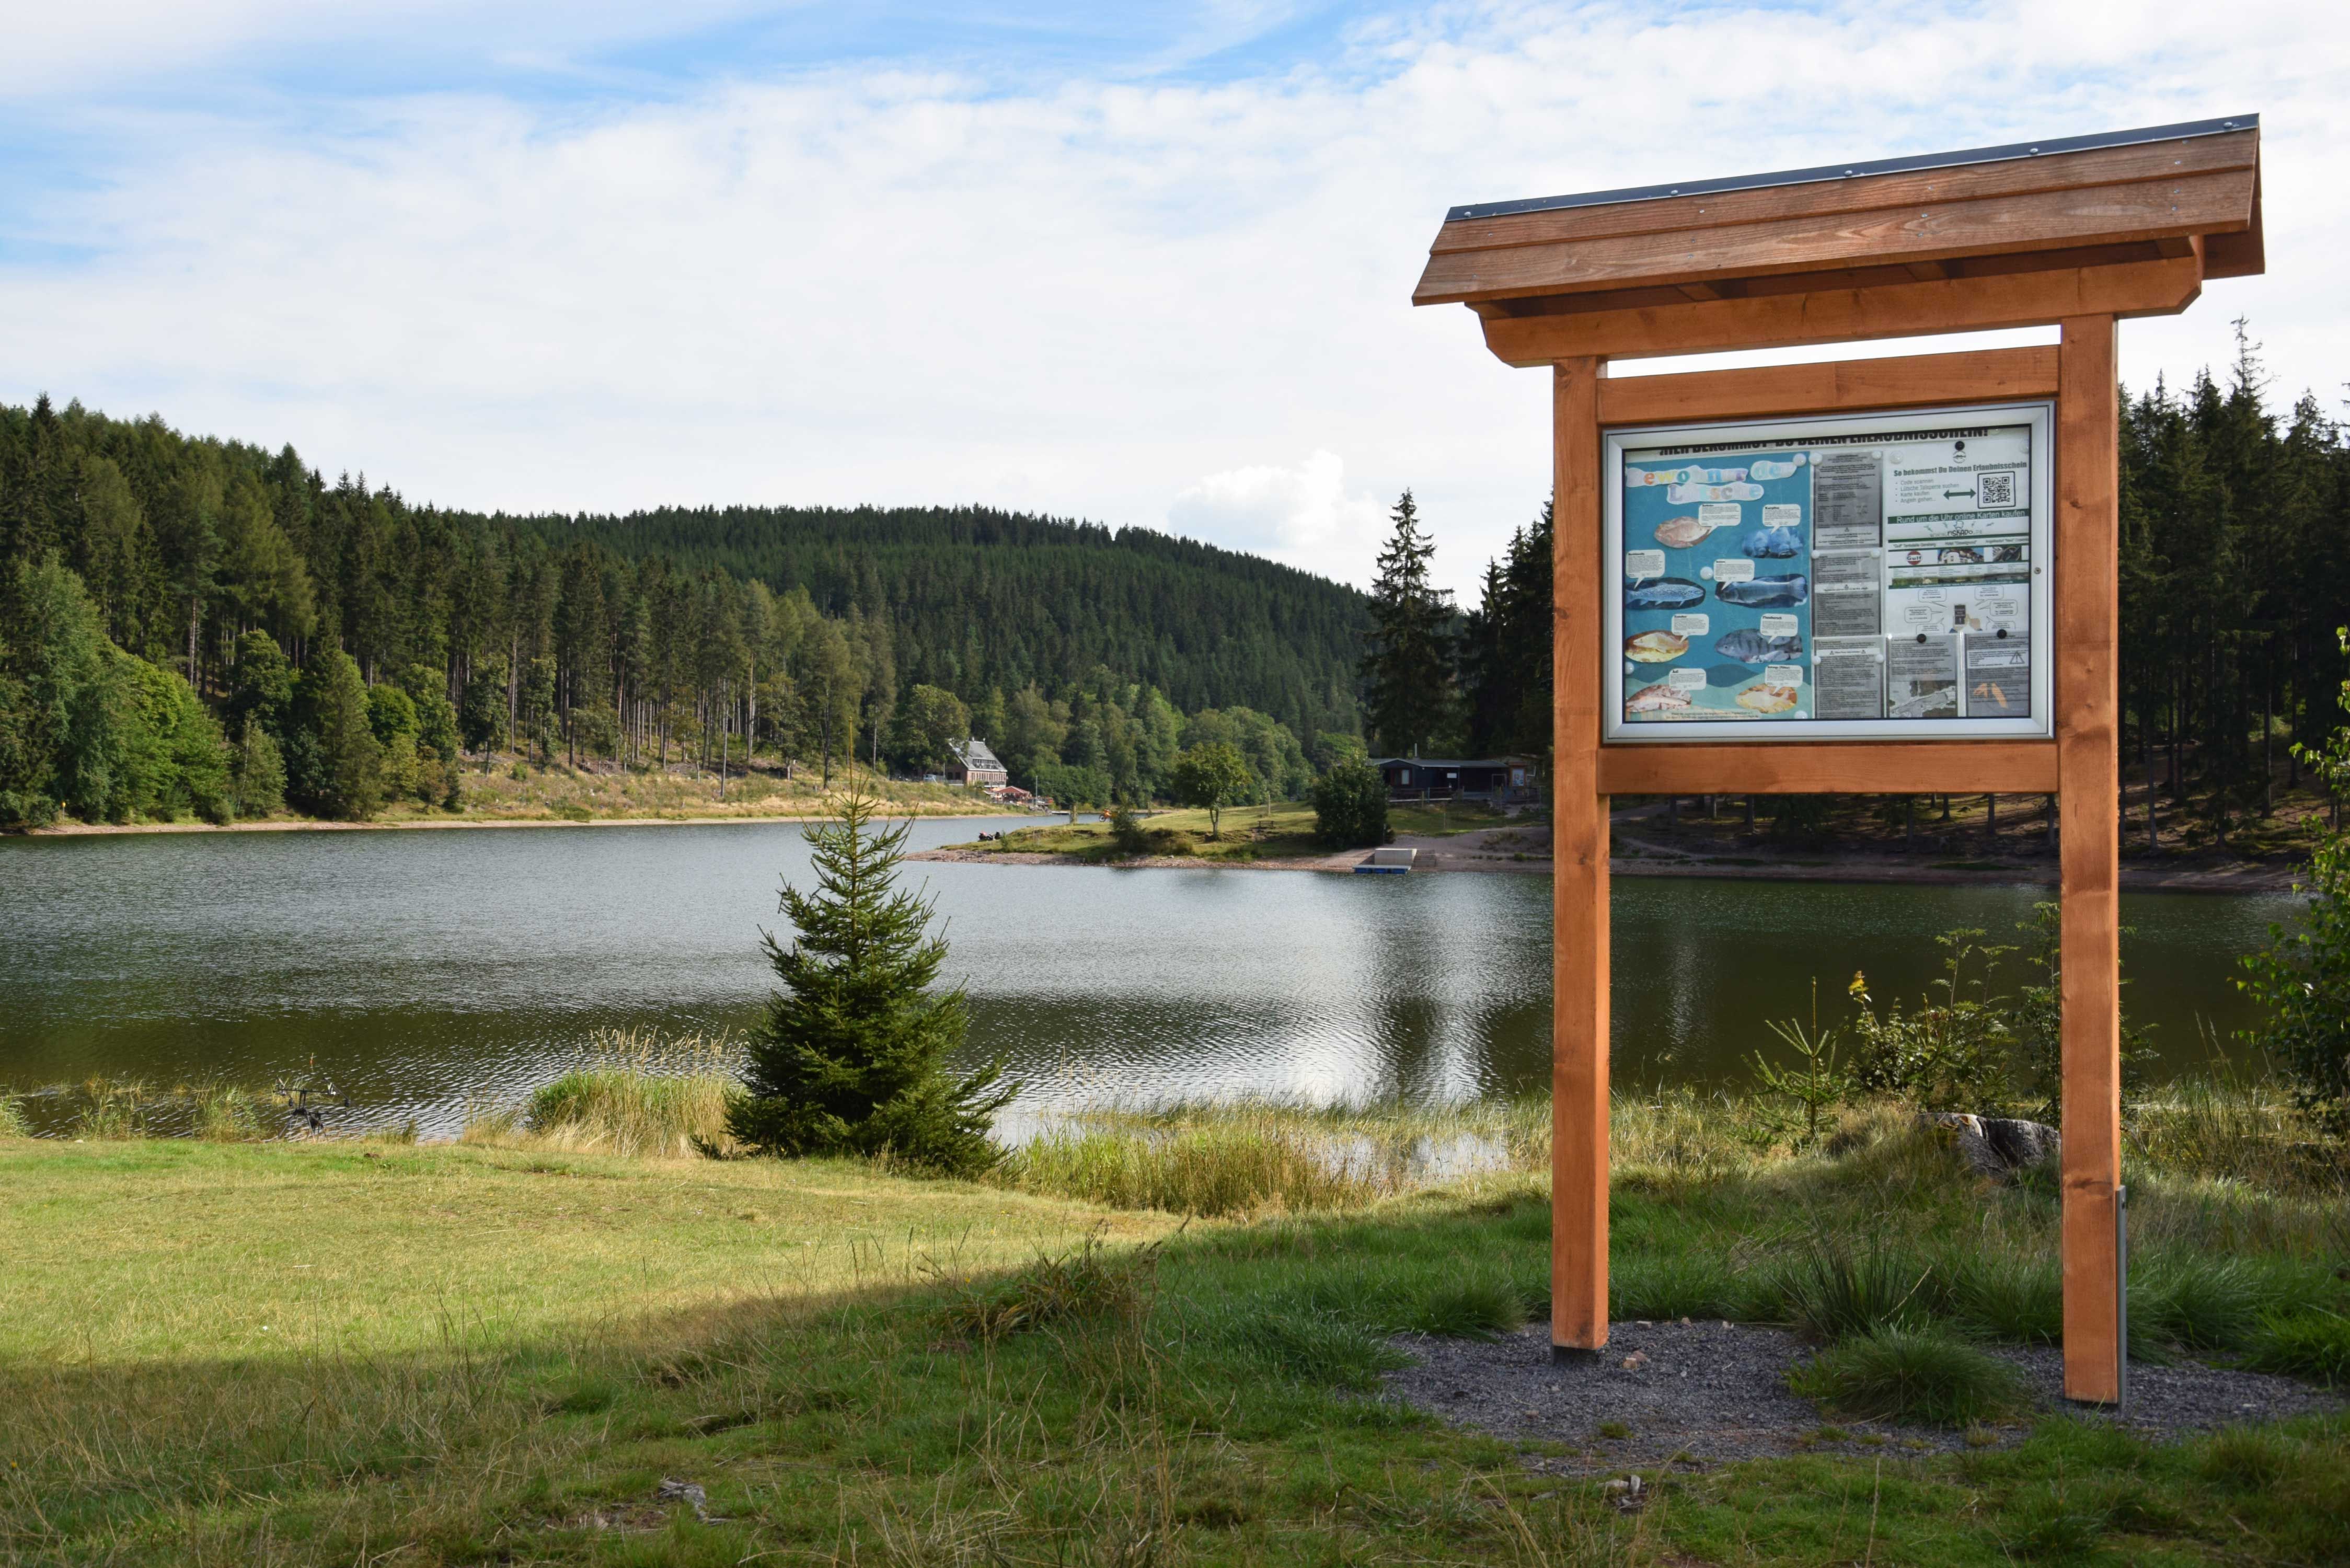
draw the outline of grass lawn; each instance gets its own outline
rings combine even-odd
[[[1222,839],[1211,838],[1210,813],[1195,809],[1157,811],[1141,819],[1153,842],[1147,854],[1233,861],[1322,856],[1330,853],[1315,840],[1315,811],[1309,804],[1286,802],[1265,806],[1234,806],[1222,813]],[[1086,861],[1107,861],[1122,857],[1105,823],[1018,828],[997,839],[952,846],[973,851],[1059,855]],[[1395,806],[1389,812],[1390,829],[1398,836],[1449,836],[1513,820],[1502,813],[1471,803],[1444,806]]]
[[[2159,1448],[2054,1418],[2020,1447],[1918,1459],[1807,1454],[1655,1480],[1644,1511],[1620,1513],[1598,1487],[1531,1470],[1517,1449],[1368,1398],[1395,1332],[1496,1333],[1544,1306],[1548,1208],[1538,1174],[1510,1168],[1435,1189],[1357,1192],[1346,1211],[1205,1222],[998,1187],[916,1181],[851,1165],[656,1160],[484,1147],[12,1141],[0,1145],[0,1561],[49,1563],[2338,1563],[2350,1541],[2350,1420],[2310,1420]],[[1802,1318],[1806,1260],[1824,1246],[1893,1250],[1960,1279],[1936,1308],[1996,1339],[2046,1334],[2054,1199],[1969,1181],[1945,1148],[1884,1122],[1834,1156],[1758,1157],[1728,1136],[1729,1113],[1690,1100],[1618,1106],[1617,1314]],[[2150,1353],[2257,1354],[2279,1324],[2350,1311],[2338,1192],[2273,1193],[2148,1167],[2132,1172]],[[1471,1122],[1523,1168],[1543,1159],[1539,1116],[1503,1110]],[[1130,1130],[1158,1138],[1241,1137],[1197,1110]],[[665,1477],[702,1486],[712,1523],[654,1492]],[[1291,1130],[1362,1137],[1367,1125],[1296,1113]],[[1425,1136],[1430,1118],[1397,1116],[1367,1135]]]

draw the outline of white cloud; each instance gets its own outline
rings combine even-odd
[[[0,264],[0,400],[54,395],[276,445],[449,505],[605,510],[674,502],[980,502],[1197,532],[1362,580],[1385,505],[1409,485],[1440,543],[1440,577],[1470,597],[1483,559],[1535,512],[1548,485],[1546,382],[1491,359],[1465,310],[1408,306],[1425,248],[1447,204],[2261,110],[2266,121],[2267,278],[2216,283],[2186,317],[2125,327],[2125,374],[2137,384],[2230,355],[2229,317],[2248,313],[2285,396],[2350,376],[2350,330],[2331,285],[2350,237],[2350,75],[2335,6],[2235,6],[2223,31],[2204,6],[1993,4],[1786,11],[1510,6],[1365,25],[1343,58],[1236,82],[1061,79],[1014,89],[959,76],[863,68],[715,84],[681,99],[545,107],[482,94],[341,103],[324,120],[76,109],[128,140],[105,176],[15,202],[15,237],[87,260]]]
[[[1177,495],[1168,511],[1168,522],[1176,532],[1254,552],[1312,571],[1367,586],[1370,564],[1387,526],[1387,510],[1374,496],[1347,494],[1342,458],[1327,450],[1317,450],[1295,466],[1251,465],[1210,474]]]

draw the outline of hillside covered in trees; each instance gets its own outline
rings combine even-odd
[[[180,435],[158,418],[121,421],[46,400],[0,414],[0,819],[23,823],[60,808],[88,817],[271,810],[280,796],[320,815],[362,815],[387,792],[454,794],[457,754],[534,749],[542,759],[661,766],[682,755],[723,765],[749,748],[829,773],[847,755],[918,774],[943,763],[945,742],[972,732],[993,739],[1022,781],[1067,799],[1149,798],[1182,745],[1222,739],[1241,747],[1278,794],[1304,787],[1314,737],[1355,733],[1354,672],[1365,600],[1352,589],[1255,558],[1144,531],[970,510],[663,512],[622,518],[506,517],[415,506],[360,476],[329,483],[294,452]],[[189,772],[155,759],[214,752],[229,763]]]

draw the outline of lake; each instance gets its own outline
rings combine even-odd
[[[213,1076],[259,1087],[313,1061],[352,1095],[357,1123],[418,1122],[429,1137],[453,1134],[470,1106],[508,1102],[582,1057],[597,1027],[739,1030],[754,1020],[769,983],[758,933],[775,925],[778,878],[806,877],[806,852],[795,824],[733,824],[383,832],[290,832],[0,839],[0,1085],[23,1089],[102,1074],[168,1085]],[[1250,1094],[1334,1100],[1388,1095],[1462,1096],[1543,1085],[1548,1077],[1548,879],[1508,873],[1372,877],[1242,869],[1184,871],[922,863],[907,867],[950,922],[951,972],[970,991],[975,1046],[1010,1057],[1031,1106]],[[1738,1077],[1744,1054],[1770,1043],[1762,1020],[1804,1014],[1816,974],[1824,1020],[1840,1016],[1844,983],[1865,969],[1878,997],[1915,995],[1933,969],[1935,932],[1971,925],[2005,938],[2050,891],[2035,887],[1915,887],[1618,877],[1615,894],[1615,1071],[1618,1084]],[[2124,898],[2130,1003],[2172,1072],[2210,1059],[2198,1021],[2224,1033],[2247,1021],[2232,963],[2299,906],[2292,897],[2148,894]],[[982,824],[931,820],[914,827],[916,847],[969,839]]]

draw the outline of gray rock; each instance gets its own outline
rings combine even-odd
[[[2011,1181],[2024,1169],[2055,1163],[2060,1154],[2061,1136],[2057,1128],[2029,1120],[1982,1116],[1965,1113],[1921,1112],[1918,1119],[1929,1126],[1949,1129],[1970,1168],[1990,1179]]]

